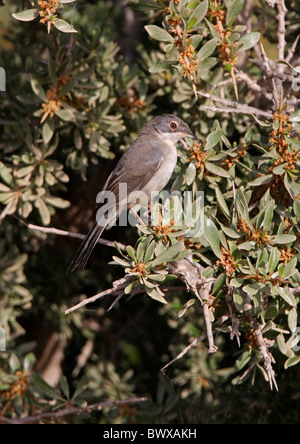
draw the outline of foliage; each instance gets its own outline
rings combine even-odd
[[[294,0],[278,0],[273,8],[266,0],[134,0],[117,7],[113,1],[85,2],[5,2],[0,65],[6,69],[7,91],[1,94],[0,202],[1,206],[0,326],[5,329],[7,351],[1,352],[0,389],[0,421],[64,421],[112,423],[117,422],[181,422],[183,410],[186,422],[248,422],[240,414],[242,403],[249,412],[249,422],[296,422],[283,412],[297,410],[292,400],[299,398],[298,366],[300,359],[298,341],[300,278],[299,268],[300,242],[299,122],[296,51],[300,27]],[[120,157],[147,119],[169,111],[183,118],[201,140],[178,147],[178,162],[168,191],[204,192],[203,232],[191,235],[191,223],[181,224],[181,213],[176,212],[176,196],[171,202],[167,223],[161,208],[156,224],[138,225],[135,229],[113,228],[105,237],[120,241],[125,247],[115,242],[115,253],[105,246],[97,247],[89,263],[90,269],[77,276],[65,275],[76,241],[51,234],[51,230],[33,231],[34,225],[84,232],[94,216],[89,212],[116,158]],[[65,309],[121,281],[121,287],[113,287],[108,293],[116,295],[111,312],[109,297],[88,310],[80,309],[65,317]],[[159,372],[164,363],[171,373],[172,383]],[[197,349],[186,348],[198,337]],[[280,394],[269,393],[266,381]],[[250,408],[254,399],[258,405],[258,413]],[[184,351],[184,357],[168,365]],[[148,402],[137,397],[147,395]]]

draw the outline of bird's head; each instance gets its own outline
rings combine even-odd
[[[187,124],[183,120],[176,116],[171,114],[163,114],[158,116],[157,116],[150,121],[148,123],[144,128],[147,130],[153,129],[160,137],[171,141],[175,143],[186,137],[199,140],[192,132]]]

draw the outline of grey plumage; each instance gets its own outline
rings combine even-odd
[[[113,192],[116,197],[117,207],[119,202],[119,183],[126,183],[128,196],[138,190],[144,191],[149,196],[152,191],[161,191],[165,186],[169,180],[176,164],[177,158],[176,143],[185,137],[197,138],[191,131],[185,122],[176,116],[169,114],[164,114],[154,118],[144,125],[139,133],[138,137],[122,157],[108,178],[103,189],[109,191]],[[77,269],[78,271],[84,268],[91,253],[105,227],[100,225],[96,221],[85,237],[70,265],[69,270],[73,271]]]

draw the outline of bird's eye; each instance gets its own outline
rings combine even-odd
[[[173,120],[170,124],[170,128],[173,130],[176,130],[178,128],[178,124],[174,121]]]

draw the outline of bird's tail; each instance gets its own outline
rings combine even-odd
[[[96,221],[89,231],[84,239],[81,244],[68,269],[68,271],[73,271],[77,270],[78,272],[84,268],[98,240],[102,234],[104,230],[105,226],[101,226]]]

